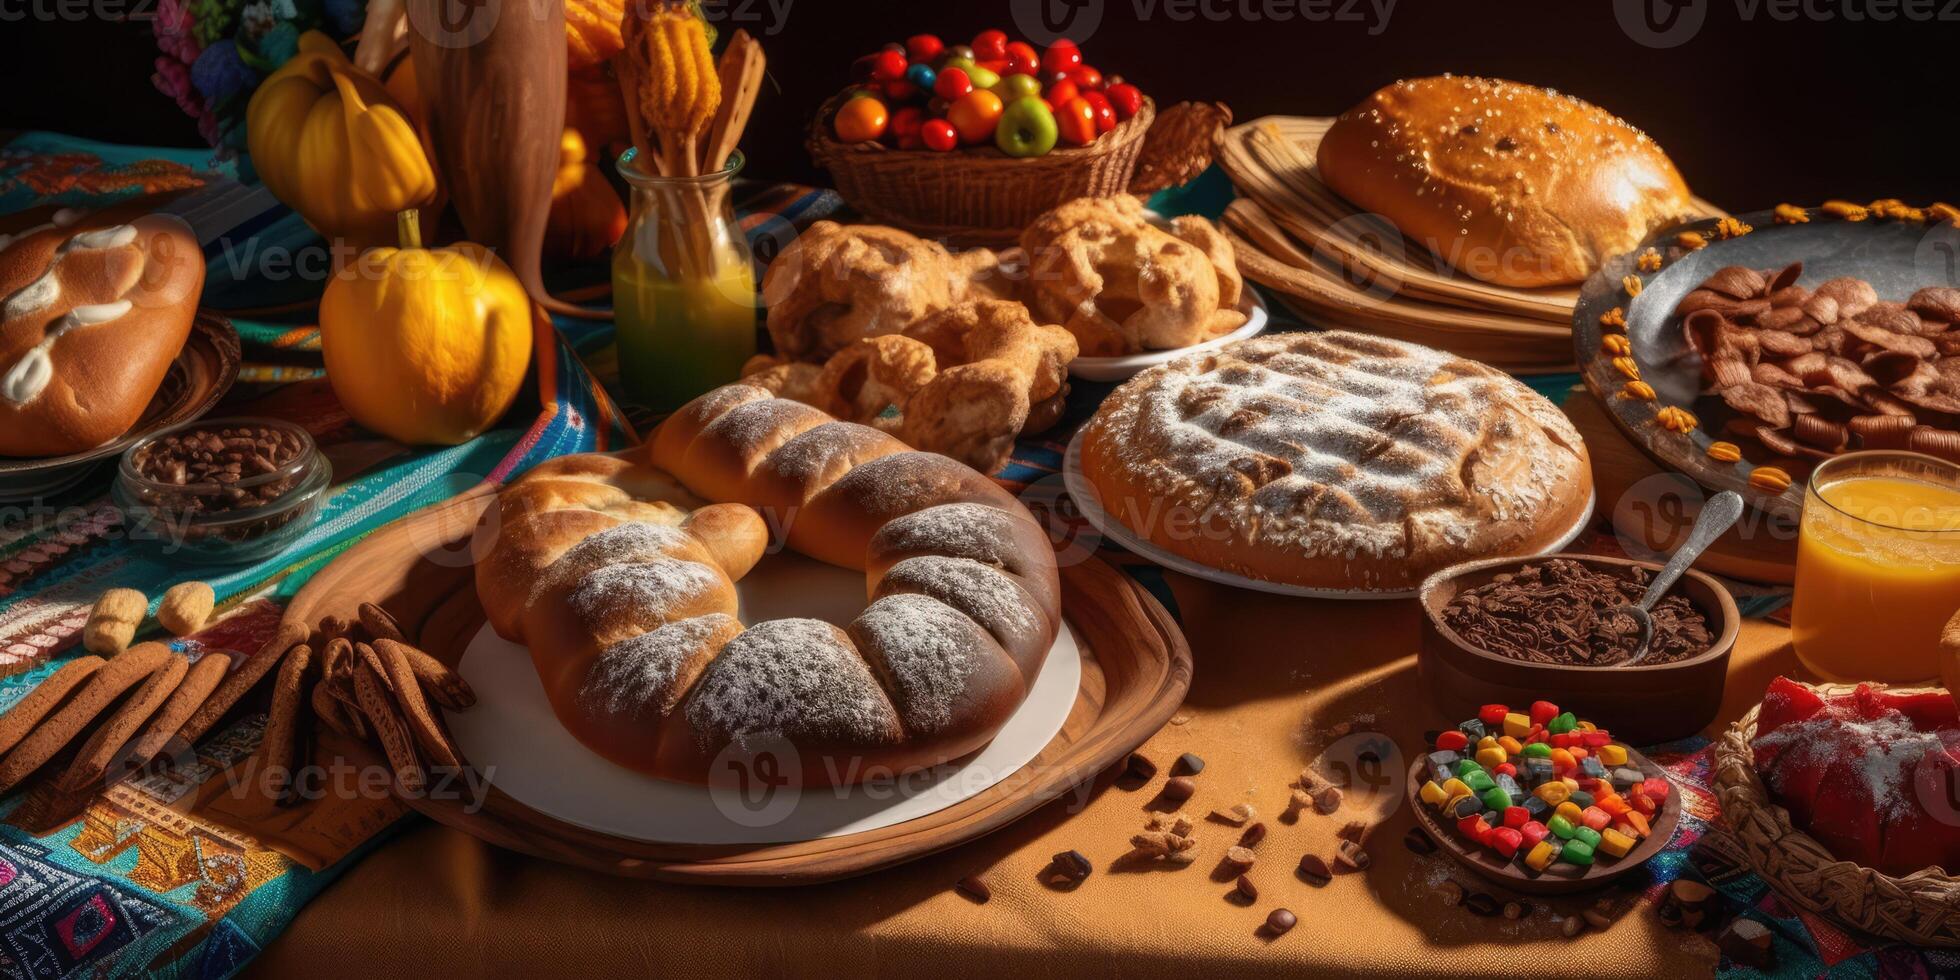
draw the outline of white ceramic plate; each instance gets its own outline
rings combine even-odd
[[[912,820],[956,804],[1005,779],[1033,759],[1059,732],[1078,696],[1082,652],[1065,624],[1024,702],[990,744],[970,757],[918,774],[841,789],[810,789],[757,802],[733,791],[659,779],[618,766],[586,748],[556,721],[526,648],[501,639],[486,625],[465,652],[459,669],[478,694],[477,706],[446,716],[463,755],[485,772],[487,780],[521,803],[551,817],[596,832],[643,841],[712,845],[785,843],[857,834]],[[800,615],[846,624],[866,606],[863,575],[786,552],[769,556],[737,585],[743,622]]]
[[[1404,599],[1414,597],[1418,590],[1318,589],[1252,578],[1202,564],[1170,552],[1139,536],[1109,515],[1102,507],[1094,486],[1082,472],[1081,457],[1085,427],[1072,438],[1065,454],[1063,469],[1064,485],[1081,514],[1101,535],[1133,553],[1171,570],[1224,585],[1279,595],[1329,599],[1358,600]],[[1538,557],[1562,551],[1583,532],[1593,515],[1597,497],[1592,493],[1579,519],[1568,531],[1541,551],[1523,557]]]
[[[1270,320],[1265,302],[1249,282],[1243,290],[1239,309],[1247,315],[1247,322],[1237,330],[1205,342],[1187,347],[1118,357],[1077,357],[1069,366],[1070,375],[1081,380],[1099,382],[1117,382],[1125,380],[1145,369],[1189,355],[1255,336],[1265,331]]]

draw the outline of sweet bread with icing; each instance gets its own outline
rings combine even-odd
[[[0,235],[0,457],[49,457],[86,451],[120,437],[138,422],[191,330],[205,274],[203,253],[189,227],[174,217],[152,214],[125,221],[63,208],[21,231]]]
[[[1107,514],[1141,537],[1200,564],[1263,580],[1321,589],[1409,591],[1435,571],[1471,559],[1540,553],[1573,529],[1589,505],[1592,487],[1588,454],[1575,428],[1551,402],[1495,369],[1436,350],[1363,334],[1298,332],[1264,336],[1193,354],[1140,373],[1111,394],[1084,429],[1081,464]]]
[[[713,390],[672,415],[644,446],[618,454],[565,457],[542,464],[504,490],[476,534],[478,595],[498,635],[526,644],[557,718],[583,743],[615,762],[660,777],[705,783],[725,753],[775,752],[778,765],[795,765],[805,786],[842,784],[941,764],[986,745],[1023,701],[1060,627],[1060,584],[1048,536],[1018,501],[984,476],[946,457],[909,450],[894,437],[740,383]],[[865,572],[870,604],[847,625],[797,618],[743,624],[733,585],[759,560],[773,538],[812,558]]]

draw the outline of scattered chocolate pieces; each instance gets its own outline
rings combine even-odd
[[[1202,758],[1192,753],[1184,753],[1174,762],[1173,773],[1177,775],[1196,775],[1202,772],[1206,765]]]
[[[1093,870],[1093,866],[1088,858],[1078,850],[1066,850],[1055,854],[1051,860],[1050,868],[1070,885],[1077,885],[1088,878]]]
[[[1735,964],[1762,971],[1774,969],[1776,961],[1773,948],[1773,936],[1768,928],[1752,919],[1738,918],[1725,929],[1718,940],[1719,949]]]
[[[1267,836],[1267,826],[1262,822],[1256,822],[1246,827],[1239,840],[1239,846],[1245,848],[1256,847]]]
[[[1511,920],[1518,920],[1529,914],[1531,910],[1530,906],[1517,901],[1511,901],[1504,904],[1502,911],[1504,917]]]
[[[1586,919],[1575,915],[1564,918],[1561,922],[1561,930],[1564,936],[1568,938],[1575,937],[1586,928]]]
[[[1210,814],[1210,818],[1234,826],[1243,826],[1256,817],[1256,809],[1247,803],[1240,803],[1227,810],[1214,809]]]
[[[1465,896],[1464,888],[1454,880],[1445,880],[1432,890],[1442,898],[1445,905],[1453,907],[1462,903]]]
[[[1250,868],[1256,863],[1256,854],[1251,849],[1241,846],[1234,846],[1227,849],[1225,860],[1229,865],[1242,871]]]
[[[1342,791],[1337,787],[1330,785],[1325,785],[1313,794],[1313,805],[1316,812],[1323,815],[1331,814],[1338,810],[1342,802],[1343,796]]]
[[[1364,821],[1348,821],[1337,833],[1338,838],[1358,845],[1363,843],[1369,827]]]
[[[1530,663],[1608,667],[1628,659],[1638,647],[1639,629],[1631,617],[1607,614],[1616,607],[1640,601],[1652,575],[1644,568],[1630,567],[1622,577],[1567,559],[1528,564],[1454,596],[1443,611],[1443,619],[1464,641],[1498,656]],[[1704,614],[1680,594],[1669,594],[1650,610],[1654,629],[1646,664],[1662,664],[1689,659],[1709,649],[1715,642]]]
[[[956,882],[954,888],[956,892],[977,904],[986,904],[991,898],[991,890],[984,880],[977,876],[968,876]]]
[[[1359,844],[1348,840],[1341,840],[1337,846],[1336,859],[1337,864],[1356,871],[1365,870],[1371,864],[1371,858]]]
[[[1188,800],[1195,794],[1196,786],[1194,781],[1188,777],[1178,776],[1168,780],[1162,791],[1163,798],[1173,802],[1182,802]]]
[[[1331,881],[1332,872],[1326,861],[1317,855],[1309,852],[1301,858],[1298,868],[1299,875],[1309,883],[1318,886],[1327,884]]]
[[[299,481],[299,475],[290,467],[310,448],[300,435],[283,427],[257,426],[196,428],[164,436],[141,446],[130,460],[131,468],[149,485],[138,488],[137,497],[167,520],[180,520],[197,515],[226,512],[261,506],[287,494]]]
[[[1476,893],[1468,896],[1463,903],[1463,907],[1474,914],[1483,917],[1493,917],[1500,913],[1500,907],[1495,898],[1485,893]]]
[[[1419,827],[1412,827],[1403,839],[1405,846],[1411,851],[1421,856],[1436,853],[1437,846],[1433,839]]]
[[[1284,934],[1292,929],[1297,923],[1297,916],[1289,910],[1284,908],[1276,908],[1269,915],[1266,921],[1266,928],[1275,936]]]
[[[1242,874],[1237,877],[1234,892],[1244,903],[1250,904],[1258,900],[1258,889],[1246,875]]]
[[[1154,778],[1158,770],[1156,764],[1140,753],[1132,753],[1128,758],[1124,769],[1117,779],[1118,784],[1126,789],[1133,791],[1140,788]]]

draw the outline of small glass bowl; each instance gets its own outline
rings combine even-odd
[[[260,418],[197,419],[152,434],[129,446],[119,461],[111,497],[124,514],[125,530],[131,540],[155,545],[164,557],[205,564],[244,564],[266,559],[286,549],[313,526],[332,478],[331,467],[306,430],[283,420]],[[272,428],[296,440],[300,448],[291,460],[270,472],[225,483],[179,485],[153,480],[137,471],[136,461],[145,449],[184,432],[249,427]],[[268,498],[242,507],[230,503],[240,493],[266,494]]]

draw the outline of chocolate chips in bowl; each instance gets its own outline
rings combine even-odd
[[[130,446],[120,461],[112,496],[125,513],[125,526],[133,539],[151,541],[167,557],[207,563],[243,563],[265,559],[284,549],[313,525],[331,478],[331,468],[305,429],[287,422],[269,419],[238,418],[195,421],[161,431]]]
[[[1638,667],[1620,668],[1635,641],[1631,622],[1621,623],[1608,611],[1623,602],[1637,601],[1659,566],[1625,559],[1562,553],[1541,558],[1492,559],[1455,566],[1430,577],[1418,593],[1425,617],[1417,665],[1434,700],[1447,717],[1470,717],[1485,703],[1526,704],[1540,698],[1568,706],[1634,744],[1650,744],[1694,734],[1712,721],[1719,708],[1728,660],[1741,620],[1730,592],[1713,578],[1690,569],[1654,609],[1656,650]]]

